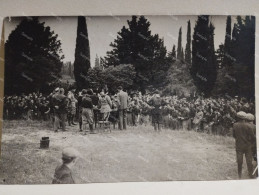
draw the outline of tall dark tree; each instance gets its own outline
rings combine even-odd
[[[107,56],[105,58],[106,64],[110,66],[115,66],[123,64],[132,64],[137,72],[136,77],[134,81],[134,86],[139,88],[139,89],[143,90],[149,85],[160,83],[162,82],[158,80],[158,75],[157,75],[159,71],[165,72],[168,67],[167,63],[168,64],[166,55],[167,51],[164,45],[164,41],[156,34],[152,36],[150,29],[150,22],[143,16],[138,17],[136,16],[132,16],[132,19],[127,21],[128,27],[123,26],[116,39],[109,45],[113,48],[111,51],[107,52]]]
[[[237,87],[236,91],[237,95],[244,96],[250,98],[254,98],[255,92],[254,68],[255,68],[255,16],[247,16],[243,19],[241,16],[237,16],[237,22],[234,26],[232,36],[232,54],[234,63],[233,66],[234,77],[237,81],[236,83]]]
[[[219,47],[216,51],[215,53],[216,57],[217,61],[216,59],[218,66],[218,68],[221,69],[222,67],[223,61],[225,56],[224,53],[224,44],[221,43],[219,46]]]
[[[202,15],[198,17],[194,30],[192,45],[192,61],[191,74],[198,89],[206,95],[210,95],[215,83],[217,75],[217,67],[215,54],[214,47],[214,26],[210,21],[208,15]]]
[[[182,50],[182,28],[180,28],[179,31],[178,39],[177,54],[177,59],[182,60],[181,58]]]
[[[191,24],[189,19],[187,27],[187,39],[185,51],[185,61],[187,64],[187,65],[191,66]]]
[[[184,53],[184,49],[182,47],[180,59],[184,62],[185,60]]]
[[[172,62],[175,62],[176,58],[176,49],[174,44],[172,50],[172,51],[168,53],[169,60]]]
[[[226,30],[224,46],[224,55],[223,64],[221,65],[226,66],[230,67],[233,62],[231,56],[231,16],[229,16],[227,17],[226,26]]]
[[[52,85],[59,80],[62,66],[61,60],[65,57],[62,54],[61,43],[58,39],[58,35],[51,31],[50,26],[45,26],[44,22],[40,22],[37,17],[23,19],[17,27],[10,34],[5,44],[5,94],[24,93],[28,93],[34,91],[40,91],[44,93],[48,93]]]
[[[84,16],[79,16],[78,19],[77,33],[76,44],[75,53],[74,70],[74,74],[76,82],[78,89],[80,89],[87,88],[89,84],[87,81],[87,74],[90,67],[91,67],[90,62],[90,51],[88,35],[86,20]]]

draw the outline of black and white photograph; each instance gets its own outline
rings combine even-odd
[[[177,181],[207,181],[256,179],[258,175],[255,116],[255,25],[256,17],[252,15],[141,15],[117,16],[112,14],[105,16],[59,16],[54,14],[50,16],[35,16],[7,17],[4,21],[4,78],[3,121],[0,166],[0,184],[70,184]]]

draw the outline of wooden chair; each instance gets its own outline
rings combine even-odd
[[[82,116],[82,130],[85,131],[89,131],[87,128],[88,123],[89,125],[88,121],[85,116]]]
[[[98,122],[100,128],[99,129],[99,130],[102,129],[105,131],[107,129],[109,129],[109,132],[111,132],[111,122],[109,120],[110,112],[105,113],[101,114],[101,118]]]

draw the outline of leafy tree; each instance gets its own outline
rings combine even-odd
[[[88,35],[86,20],[84,16],[79,16],[78,19],[77,33],[76,44],[75,53],[74,70],[74,74],[76,82],[78,89],[86,88],[89,84],[87,81],[87,74],[90,67],[91,67],[90,62],[90,51]]]
[[[136,73],[135,69],[133,65],[129,65],[123,64],[124,65],[115,66],[111,66],[105,69],[103,69],[100,67],[96,67],[89,69],[88,77],[87,78],[91,88],[93,88],[99,90],[103,88],[107,87],[111,93],[115,93],[116,92],[118,87],[122,85],[125,89],[129,89],[133,87],[134,78],[136,77]]]
[[[177,59],[182,60],[182,28],[180,28],[179,31],[178,40],[177,55]]]
[[[100,57],[100,66],[103,68],[107,67],[107,65],[106,67],[107,63],[105,59],[106,58]]]
[[[187,27],[187,39],[185,51],[185,61],[187,64],[187,65],[191,66],[191,24],[189,19]]]
[[[61,43],[58,39],[58,35],[51,31],[50,26],[45,26],[45,22],[40,22],[36,16],[31,18],[24,18],[10,34],[5,44],[5,94],[14,94],[27,93],[35,91],[40,91],[44,93],[48,93],[53,85],[59,80],[62,66],[61,60],[65,57],[62,54]]]
[[[194,30],[192,45],[192,61],[191,74],[194,80],[195,84],[200,92],[202,92],[206,95],[210,95],[215,83],[217,75],[217,67],[215,54],[214,47],[214,26],[210,21],[208,15],[202,15],[198,17]]]
[[[123,64],[132,64],[137,72],[136,77],[134,81],[134,87],[143,91],[144,91],[147,86],[155,84],[159,82],[154,74],[159,70],[165,71],[168,67],[168,61],[166,55],[167,51],[164,45],[164,41],[156,34],[152,35],[149,28],[150,24],[144,16],[136,17],[138,16],[132,16],[132,19],[127,21],[128,23],[128,27],[123,26],[116,39],[109,45],[114,48],[106,54],[105,61],[107,66],[117,66]]]

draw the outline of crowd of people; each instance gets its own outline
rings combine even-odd
[[[234,97],[215,97],[205,98],[201,95],[194,98],[181,98],[177,95],[171,96],[160,96],[159,92],[157,91],[143,95],[139,92],[135,92],[129,95],[120,87],[117,94],[112,95],[104,90],[100,92],[89,89],[84,89],[76,94],[74,89],[66,92],[61,88],[57,88],[50,94],[46,96],[40,93],[32,93],[28,95],[12,96],[8,96],[4,97],[4,119],[10,120],[15,119],[38,120],[52,120],[55,131],[59,129],[65,130],[66,122],[69,125],[76,125],[77,121],[79,124],[79,129],[82,130],[82,125],[85,121],[89,124],[89,128],[92,132],[97,126],[98,121],[109,121],[114,125],[114,129],[117,123],[119,129],[126,129],[127,125],[135,126],[152,123],[156,131],[162,128],[177,129],[185,129],[225,135],[231,134],[231,128],[237,119],[236,115],[238,111],[242,111],[253,114],[255,113],[255,105],[253,101],[248,101],[244,98]]]
[[[78,92],[71,90],[67,92],[62,88],[57,88],[50,94],[46,96],[40,93],[32,93],[28,95],[14,96],[4,96],[4,120],[18,119],[33,120],[49,120],[53,125],[54,131],[58,132],[59,130],[66,131],[66,125],[73,126],[79,124],[79,131],[87,130],[94,134],[100,123],[112,123],[114,128],[118,125],[118,129],[122,130],[126,130],[128,125],[133,126],[152,124],[155,131],[159,131],[163,128],[175,130],[192,130],[224,135],[233,135],[236,141],[236,147],[238,170],[238,174],[241,179],[242,171],[243,156],[245,153],[248,168],[249,176],[253,178],[253,173],[252,157],[256,160],[255,117],[255,105],[253,101],[249,101],[244,98],[225,96],[227,97],[212,97],[206,98],[202,96],[193,97],[165,96],[161,96],[158,90],[153,91],[155,92],[143,95],[139,92],[135,92],[129,95],[120,85],[115,94],[111,95],[108,91],[103,90],[99,92],[91,89],[84,89]],[[63,167],[58,167],[56,175],[63,171]],[[69,150],[64,152],[71,154],[75,154]],[[84,128],[85,124],[89,125],[89,128]],[[56,184],[60,181],[52,181]],[[68,162],[75,162],[73,159]],[[71,181],[71,178],[67,178]]]

